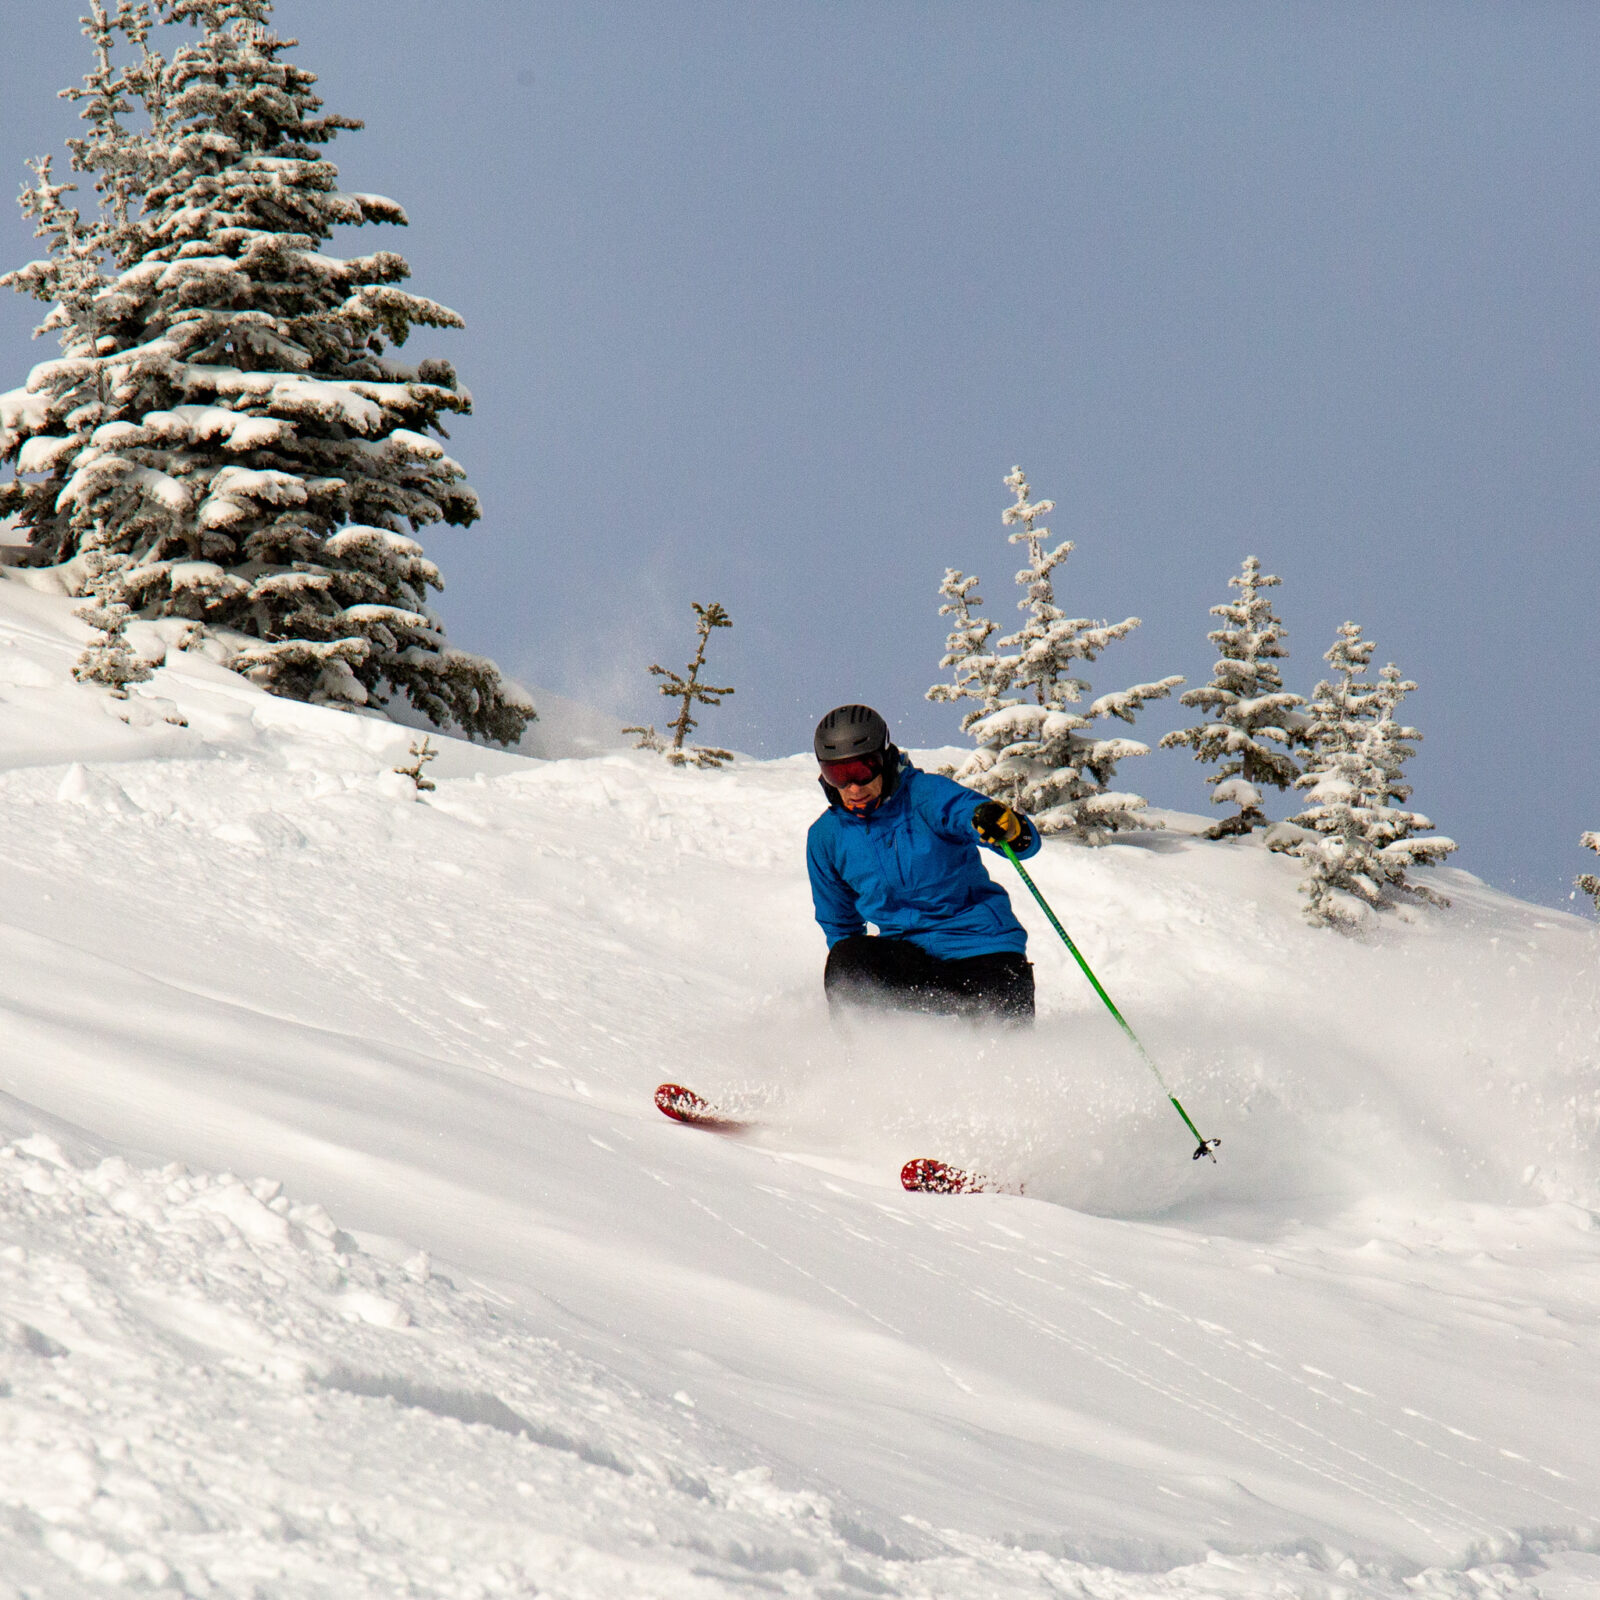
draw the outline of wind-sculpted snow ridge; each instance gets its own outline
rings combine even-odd
[[[127,637],[156,670],[121,702],[70,677],[86,633],[72,602],[0,575],[0,1132],[0,1358],[0,1600],[156,1589],[212,1596],[734,1595],[977,1597],[1054,1595],[1577,1596],[1600,1584],[1600,950],[1594,925],[1439,872],[1451,898],[1350,940],[1301,922],[1296,867],[1249,840],[1204,842],[1194,818],[1096,850],[1049,843],[1033,874],[1221,1156],[1209,1164],[1023,895],[1042,1006],[1031,1034],[826,1018],[801,842],[820,801],[808,759],[681,773],[629,750],[538,761],[440,739],[427,795],[402,775],[412,730],[271,697],[143,622]],[[668,1123],[650,1099],[665,1078],[759,1114],[756,1131],[732,1141]],[[895,1175],[913,1155],[964,1162],[1026,1187],[1026,1197],[905,1195]]]

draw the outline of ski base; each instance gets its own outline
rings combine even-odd
[[[662,1083],[655,1091],[654,1100],[657,1107],[663,1114],[678,1122],[712,1131],[725,1132],[743,1131],[752,1125],[749,1121],[726,1113],[692,1090],[674,1083]]]
[[[902,1187],[908,1191],[942,1194],[964,1194],[1000,1192],[1000,1186],[982,1175],[970,1172],[934,1158],[916,1158],[906,1163],[901,1171]]]

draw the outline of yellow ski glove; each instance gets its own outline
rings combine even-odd
[[[973,814],[972,823],[980,839],[986,844],[998,846],[1004,843],[1018,849],[1027,839],[1027,824],[1015,811],[997,801],[990,800],[978,805]]]

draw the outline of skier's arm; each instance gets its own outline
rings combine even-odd
[[[936,830],[952,840],[971,840],[998,854],[1004,855],[998,844],[991,844],[979,838],[974,825],[974,815],[983,806],[994,803],[988,797],[945,778],[939,785],[939,800],[929,821]],[[1014,812],[1024,829],[1023,840],[1012,847],[1019,859],[1031,857],[1041,848],[1041,840],[1037,828],[1023,813]]]
[[[816,919],[823,930],[830,948],[842,939],[865,932],[866,924],[859,912],[856,895],[838,874],[821,839],[814,832],[807,841],[807,862]]]

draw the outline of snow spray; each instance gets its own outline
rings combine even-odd
[[[1162,1090],[1189,1131],[1199,1141],[1191,1159],[1198,1160],[1206,1156],[1215,1163],[1219,1138],[1205,1139],[1166,1082],[1159,1068],[1118,1009],[1026,870],[1009,842],[1002,841],[1000,846],[1099,997],[1155,1077]]]

